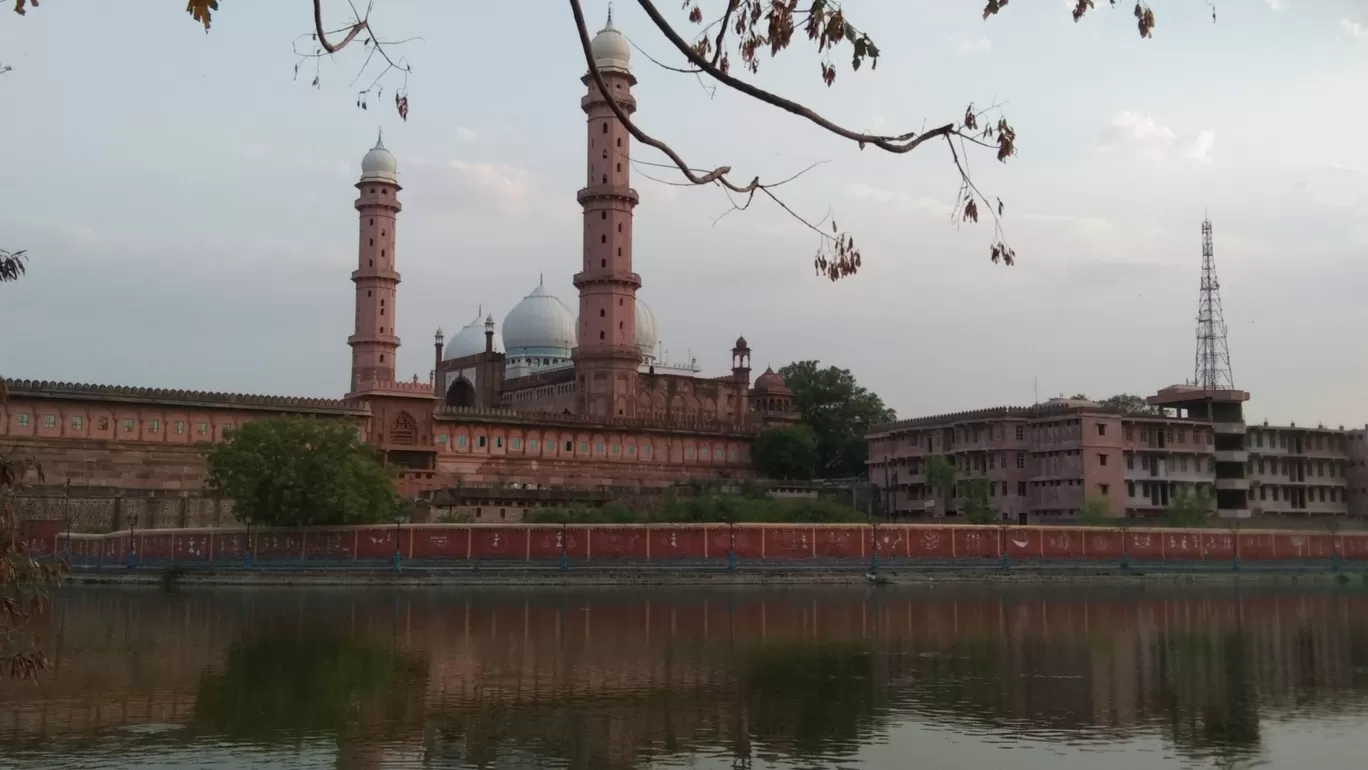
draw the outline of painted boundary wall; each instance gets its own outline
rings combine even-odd
[[[392,560],[397,552],[402,559],[438,563],[491,561],[556,563],[563,558],[578,563],[693,561],[738,560],[774,562],[831,561],[869,561],[876,553],[881,560],[993,560],[1181,562],[1258,562],[1340,560],[1368,563],[1368,533],[1317,533],[1264,530],[1243,531],[1137,528],[939,525],[798,525],[784,524],[572,525],[427,524],[276,529],[187,529],[128,531],[105,534],[70,534],[53,528],[61,522],[32,522],[23,539],[34,556],[62,556],[77,564],[116,564],[129,562],[240,563],[249,558],[258,564],[302,562],[337,563]]]

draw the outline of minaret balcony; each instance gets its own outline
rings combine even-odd
[[[601,269],[593,273],[581,272],[574,274],[572,283],[577,288],[581,288],[587,285],[598,284],[628,284],[634,289],[639,289],[642,284],[640,275],[634,272],[622,273],[617,273]]]
[[[601,360],[608,359],[629,362],[635,365],[641,361],[641,351],[634,345],[614,345],[605,343],[604,345],[593,345],[573,348],[571,352],[571,360],[578,362],[588,359]]]
[[[639,195],[635,190],[629,187],[608,184],[589,185],[577,192],[577,199],[581,204],[598,199],[618,199],[627,200],[633,207],[639,203]]]
[[[383,281],[390,281],[396,283],[400,282],[400,272],[388,269],[368,267],[359,269],[352,272],[351,279],[354,282],[364,279],[377,279]]]
[[[607,100],[595,86],[592,91],[581,98],[581,106],[583,111],[588,112],[593,105],[606,104]],[[636,98],[629,94],[619,92],[614,94],[614,99],[625,112],[630,115],[636,112],[637,106]]]

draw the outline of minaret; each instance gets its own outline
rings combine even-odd
[[[598,416],[634,416],[640,352],[635,345],[635,295],[642,281],[632,270],[632,217],[639,196],[629,185],[629,132],[616,118],[590,73],[582,78],[588,89],[581,106],[587,115],[588,141],[588,182],[577,194],[584,213],[583,269],[573,279],[580,293],[578,344],[572,355],[576,367],[578,412]],[[629,68],[630,45],[613,26],[610,11],[607,26],[594,37],[590,48],[604,82],[623,111],[631,115],[637,106],[629,90],[637,83]]]
[[[351,275],[356,288],[354,334],[347,340],[352,349],[351,392],[356,393],[376,386],[385,387],[395,383],[395,358],[400,341],[395,332],[397,286],[401,276],[394,269],[394,250],[396,217],[401,208],[397,195],[401,188],[397,180],[397,165],[394,157],[377,137],[377,144],[363,158],[361,179],[356,185],[360,193],[354,205],[359,214],[358,269]]]

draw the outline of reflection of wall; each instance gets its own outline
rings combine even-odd
[[[440,727],[443,752],[537,747],[555,757],[571,752],[617,767],[639,752],[660,751],[668,736],[681,747],[711,744],[742,746],[750,739],[794,757],[856,744],[891,720],[917,719],[955,726],[1143,733],[1161,729],[1182,751],[1257,751],[1259,719],[1361,708],[1368,702],[1368,684],[1353,672],[1368,665],[1368,596],[1344,593],[1240,592],[1228,590],[1073,589],[1066,594],[1044,589],[943,588],[935,594],[798,589],[778,593],[709,591],[437,594],[264,590],[171,595],[100,590],[65,590],[47,624],[55,672],[35,691],[0,691],[0,739],[87,732],[96,725],[189,720],[204,672],[222,676],[234,644],[271,635],[345,636],[426,661],[425,706],[403,710],[373,709],[357,733],[415,742]]]

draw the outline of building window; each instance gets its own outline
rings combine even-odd
[[[175,434],[184,434],[185,430],[185,425],[184,421],[176,421],[175,426]]]
[[[695,449],[692,447],[688,447],[685,451],[685,455],[686,459],[693,459],[695,455]]]
[[[620,454],[620,447],[617,443],[610,446],[610,453],[612,456],[616,456]]]
[[[105,417],[98,417],[96,424],[97,430],[102,431],[108,431],[110,428],[109,418]]]
[[[464,435],[459,435],[456,442],[458,447],[463,448],[467,445],[467,437]]]
[[[651,454],[651,448],[648,444],[642,447],[641,453],[643,457],[649,457]]]
[[[1025,467],[1025,457],[1024,453],[1016,453],[1016,468],[1021,469]]]
[[[1016,439],[1019,441],[1024,440],[1025,436],[1025,427],[1019,424],[1016,428]]]
[[[206,423],[200,422],[197,427],[197,434],[201,436],[207,435],[208,427]]]
[[[634,456],[636,449],[635,445],[630,445],[630,444],[626,446],[626,452],[627,456]]]
[[[151,419],[149,427],[149,432],[154,433],[159,432],[160,426],[160,421],[157,419]]]
[[[1105,423],[1097,423],[1097,431],[1099,436],[1106,436],[1106,427],[1107,427]]]
[[[132,432],[134,428],[134,421],[128,418],[122,419],[122,427],[125,432]]]
[[[57,424],[57,420],[56,415],[50,414],[44,416],[44,428],[55,428]]]
[[[74,416],[72,419],[72,428],[78,430],[83,429],[83,417],[79,416]]]
[[[1027,492],[1026,491],[1026,482],[1022,481],[1019,481],[1017,487],[1017,495],[1021,497],[1025,497]]]
[[[445,433],[437,436],[437,444],[443,446],[447,445],[448,437]]]
[[[487,441],[487,437],[482,435],[477,438],[477,445],[480,449],[486,447]]]
[[[538,449],[538,440],[533,439],[528,442],[530,450],[535,451]]]
[[[572,452],[572,442],[565,440],[563,450],[566,452]]]
[[[17,425],[22,428],[29,426],[29,415],[25,413],[19,413],[17,416]]]
[[[1103,496],[1109,496],[1109,484],[1098,484],[1099,493]]]
[[[1135,483],[1132,481],[1126,481],[1126,491],[1127,497],[1135,498]]]
[[[1131,441],[1133,438],[1133,429],[1128,426],[1124,428],[1124,437],[1126,441]]]
[[[511,441],[511,449],[517,450],[521,448],[521,440],[518,438],[512,438]]]
[[[1126,469],[1130,470],[1134,470],[1134,456],[1128,453],[1125,456]]]

